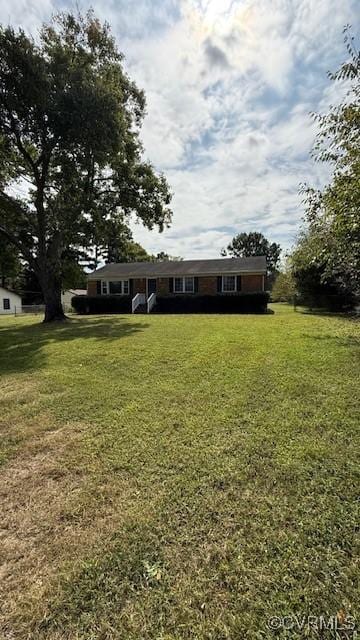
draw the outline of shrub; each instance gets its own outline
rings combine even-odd
[[[90,314],[113,313],[131,313],[131,297],[129,296],[108,295],[94,296],[87,296],[73,296],[71,303],[76,312],[80,314]]]
[[[296,291],[295,282],[292,274],[289,268],[285,271],[279,272],[273,285],[271,293],[271,300],[274,302],[292,302]]]
[[[187,296],[183,295],[177,295],[162,297],[157,296],[156,312],[165,313],[265,313],[267,309],[267,305],[269,298],[268,292],[260,292],[258,293],[246,293],[235,295],[220,295],[216,296],[206,295]]]
[[[322,309],[334,312],[346,312],[350,311],[355,307],[356,301],[355,297],[349,293],[337,294],[332,294],[321,293],[317,294],[301,294],[296,296],[296,304],[308,307],[310,309]]]

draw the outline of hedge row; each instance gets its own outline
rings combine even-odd
[[[267,309],[267,305],[269,297],[267,292],[260,292],[258,293],[246,293],[234,295],[221,295],[215,296],[207,295],[185,296],[181,295],[161,297],[157,297],[156,312],[163,313],[265,313]]]
[[[131,296],[107,295],[91,296],[85,295],[87,296],[74,296],[72,299],[71,304],[77,313],[82,314],[120,313],[131,313]]]
[[[265,313],[267,309],[267,303],[269,298],[268,293],[262,292],[260,293],[246,293],[234,295],[222,295],[216,296],[204,295],[175,295],[171,296],[157,297],[157,304],[153,311],[161,313]],[[131,296],[105,295],[100,295],[98,296],[74,296],[72,299],[72,306],[78,314],[124,313],[131,313]]]
[[[356,303],[355,297],[351,294],[344,293],[342,294],[323,294],[307,295],[299,295],[295,296],[294,305],[305,306],[311,309],[321,309],[328,310],[333,312],[350,311],[353,309]]]

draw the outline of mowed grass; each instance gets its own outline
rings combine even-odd
[[[359,622],[358,554],[359,430],[360,383],[359,368],[360,323],[353,319],[295,312],[285,305],[273,305],[273,316],[116,316],[75,318],[63,326],[42,326],[37,318],[4,318],[0,320],[1,421],[2,439],[0,477],[1,519],[1,638],[31,638],[53,640],[139,640],[305,638],[304,629],[270,631],[267,620],[272,616],[356,616]],[[336,637],[312,630],[310,637]]]

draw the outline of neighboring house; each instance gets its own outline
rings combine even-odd
[[[63,307],[65,311],[71,308],[71,301],[74,296],[79,296],[88,294],[86,289],[69,289],[64,291],[63,291],[61,295],[61,300]]]
[[[0,315],[5,314],[15,314],[15,312],[21,313],[22,307],[22,300],[20,296],[14,292],[4,287],[0,287]]]
[[[107,264],[88,275],[88,287],[87,291],[89,296],[102,296],[113,295],[130,297],[132,301],[132,312],[136,311],[137,307],[147,305],[148,313],[156,302],[156,298],[161,299],[183,295],[183,299],[198,296],[214,297],[263,292],[265,287],[266,267],[266,259],[264,255],[259,257],[159,262],[150,262]]]

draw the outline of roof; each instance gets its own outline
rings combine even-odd
[[[83,295],[87,295],[87,290],[85,289],[69,289],[64,292],[64,293],[68,292],[74,295],[79,296]]]
[[[198,260],[151,262],[115,263],[107,264],[88,275],[88,279],[93,279],[115,277],[151,277],[195,275],[214,275],[229,274],[252,273],[266,273],[266,256],[255,256],[257,257],[235,258],[225,258],[205,260]]]
[[[13,295],[15,295],[21,298],[21,295],[16,292],[16,291],[9,289],[5,287],[0,286],[0,290],[4,291]]]

